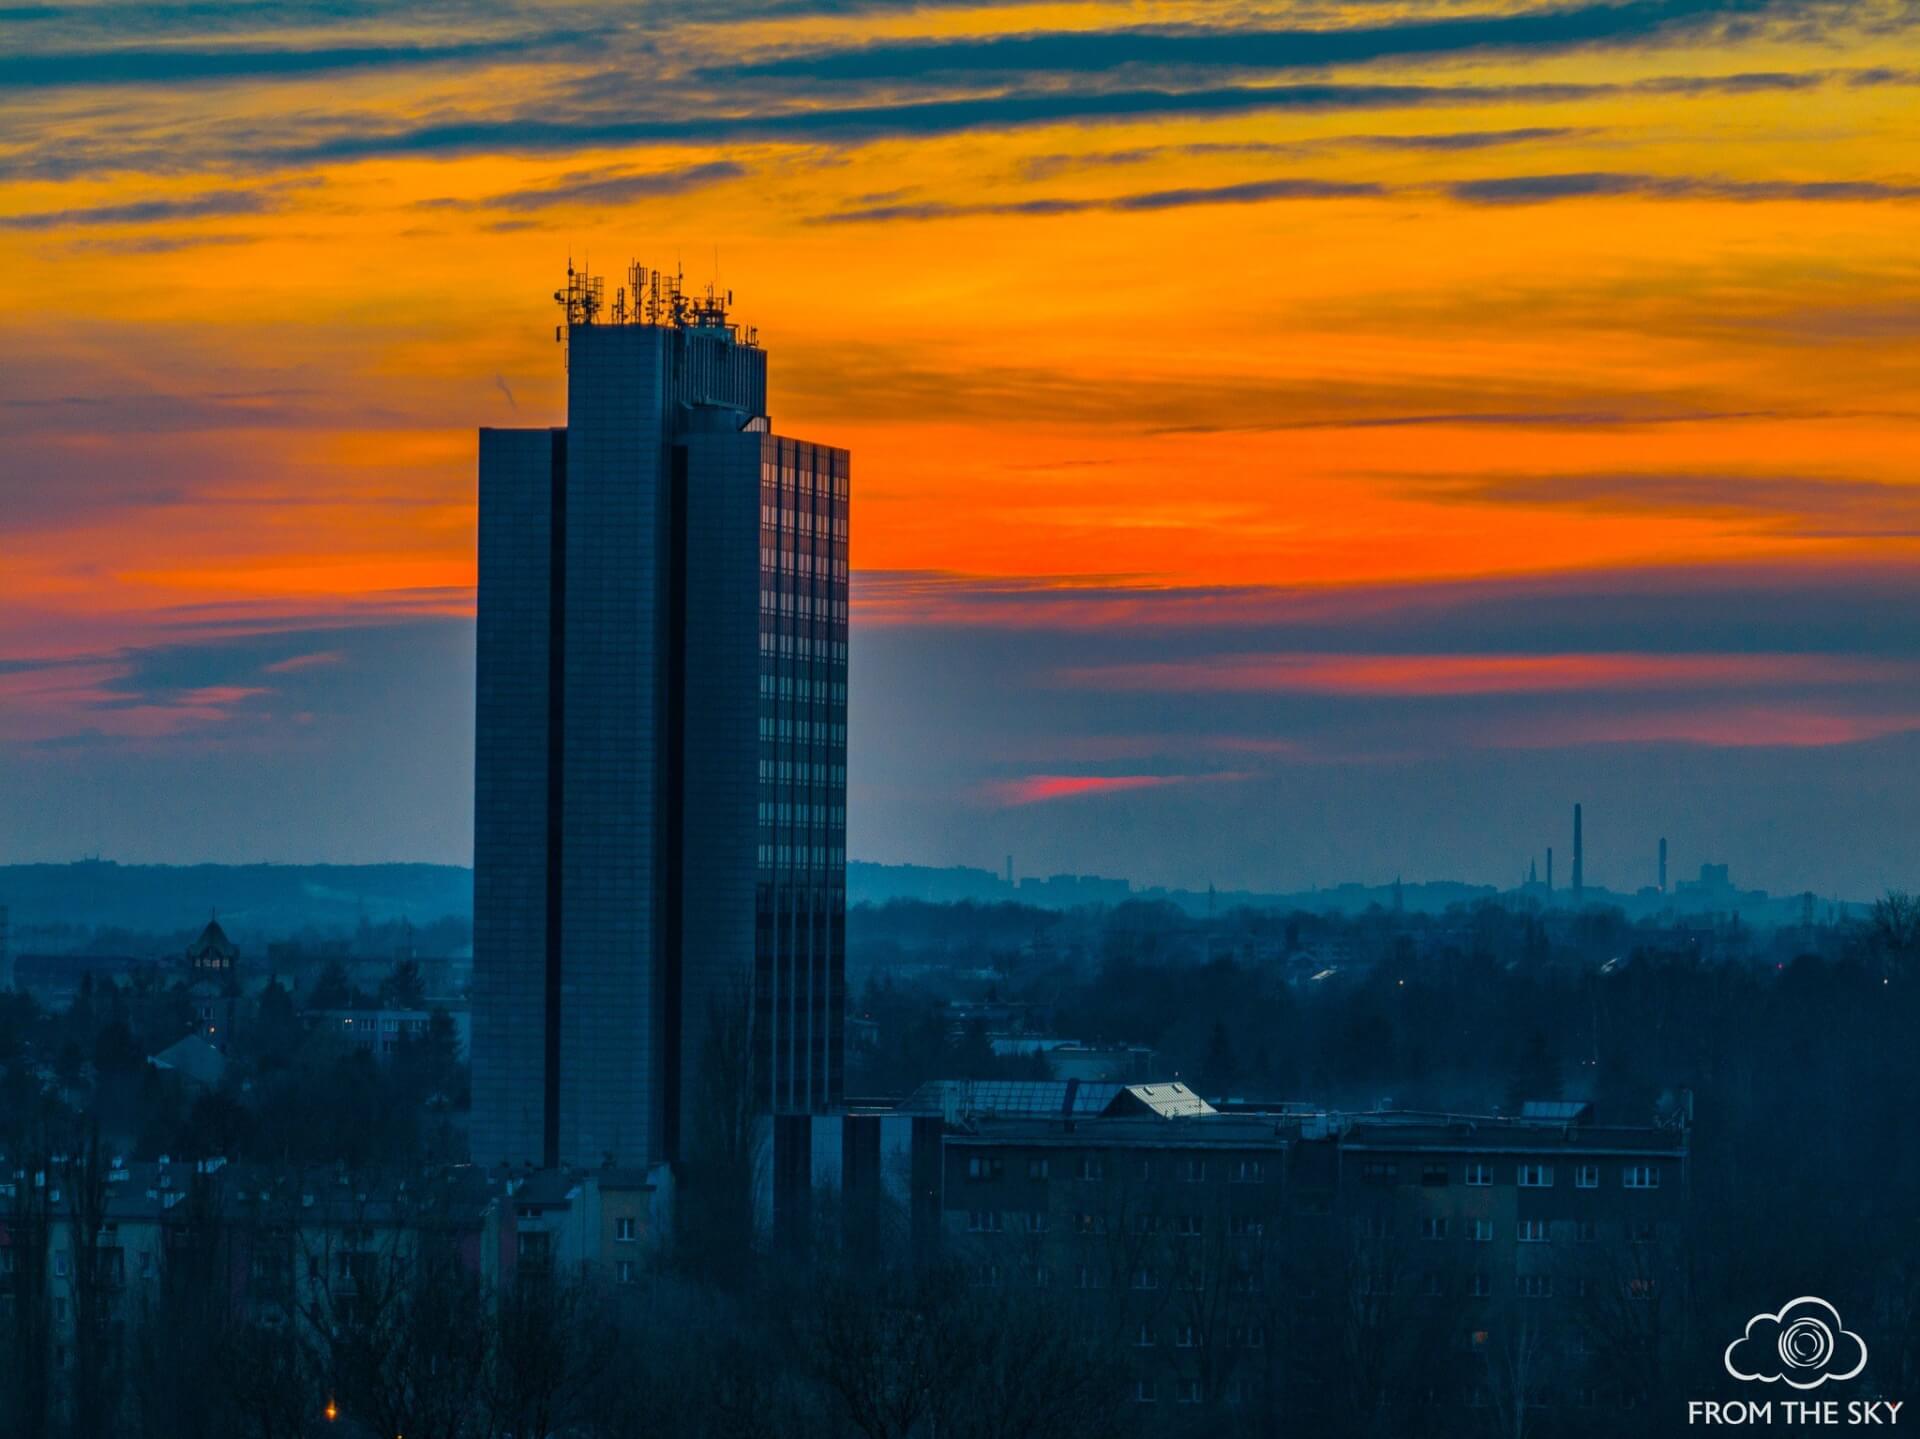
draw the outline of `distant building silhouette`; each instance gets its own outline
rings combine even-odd
[[[1582,804],[1575,802],[1573,814],[1573,837],[1572,888],[1577,898],[1584,889],[1583,858]]]
[[[210,978],[223,979],[232,978],[238,962],[239,951],[219,924],[216,917],[209,920],[199,937],[188,946],[185,956],[191,979]]]
[[[636,268],[608,315],[598,280],[570,271],[561,336],[568,346],[568,427],[480,431],[472,1149],[481,1164],[647,1165],[678,1156],[714,1006],[751,1002],[760,1098],[776,1111],[814,1111],[836,1104],[843,1088],[848,452],[772,435],[766,415],[767,354],[728,320],[724,299],[686,300],[673,280]]]

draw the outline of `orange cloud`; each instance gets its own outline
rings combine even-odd
[[[1474,655],[1367,655],[1273,654],[1079,668],[1062,671],[1059,677],[1072,686],[1116,690],[1237,692],[1290,692],[1411,697],[1608,690],[1703,689],[1758,685],[1793,686],[1849,683],[1913,673],[1913,666],[1835,656],[1792,654],[1699,654],[1677,655],[1614,653],[1608,654]]]

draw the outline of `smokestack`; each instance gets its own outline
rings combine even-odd
[[[1576,801],[1573,813],[1573,842],[1572,887],[1575,894],[1579,895],[1583,889],[1583,849],[1582,826],[1582,805]]]
[[[1658,888],[1661,893],[1665,893],[1667,888],[1667,840],[1663,836],[1659,841],[1658,880]]]
[[[1547,890],[1551,892],[1554,884],[1553,873],[1554,862],[1553,857],[1553,849],[1549,846],[1546,850],[1545,881]]]

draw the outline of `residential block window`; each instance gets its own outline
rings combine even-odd
[[[1181,1182],[1196,1183],[1205,1181],[1206,1163],[1203,1158],[1191,1157],[1181,1161],[1177,1168],[1177,1177]]]
[[[1184,1214],[1176,1217],[1175,1232],[1183,1237],[1198,1237],[1204,1232],[1204,1215]]]
[[[1545,1219],[1523,1219],[1518,1222],[1517,1237],[1520,1242],[1533,1243],[1546,1243],[1549,1238],[1549,1225]]]
[[[1421,1219],[1421,1237],[1426,1240],[1438,1241],[1447,1239],[1448,1233],[1448,1220],[1444,1217],[1427,1216]]]
[[[1477,1272],[1472,1276],[1471,1285],[1471,1294],[1477,1298],[1485,1298],[1490,1296],[1491,1288],[1489,1276],[1483,1272]]]
[[[1575,1171],[1575,1181],[1576,1187],[1589,1189],[1598,1188],[1600,1180],[1598,1164],[1580,1164]]]
[[[1445,1162],[1428,1162],[1423,1164],[1421,1180],[1423,1186],[1434,1187],[1446,1186],[1449,1182],[1449,1168]]]
[[[1197,1327],[1189,1324],[1175,1327],[1175,1346],[1181,1348],[1192,1348],[1199,1347],[1201,1341]]]
[[[1492,1185],[1492,1174],[1490,1164],[1476,1161],[1467,1163],[1464,1167],[1464,1181],[1467,1185],[1484,1187]]]
[[[1176,1402],[1195,1406],[1201,1402],[1201,1393],[1198,1379],[1187,1378],[1177,1381],[1176,1392]]]
[[[1652,1221],[1632,1221],[1626,1225],[1628,1242],[1636,1244],[1649,1244],[1655,1241],[1655,1227]]]
[[[623,1285],[635,1283],[636,1267],[634,1262],[630,1260],[621,1260],[616,1262],[616,1282]]]
[[[1427,1271],[1423,1274],[1422,1287],[1422,1293],[1428,1297],[1440,1297],[1444,1295],[1446,1288],[1444,1275],[1439,1271]]]
[[[1003,1162],[999,1157],[975,1154],[968,1157],[967,1177],[971,1180],[999,1179],[1003,1173]]]
[[[1378,1160],[1363,1161],[1361,1168],[1361,1178],[1363,1182],[1373,1184],[1391,1184],[1397,1179],[1398,1165],[1392,1161]]]
[[[1533,1188],[1552,1187],[1554,1180],[1553,1166],[1536,1163],[1522,1163],[1518,1169],[1518,1183],[1520,1187]]]
[[[1597,1221],[1590,1219],[1582,1219],[1577,1222],[1576,1229],[1576,1241],[1583,1243],[1592,1243],[1598,1240],[1598,1226]]]
[[[637,1224],[635,1218],[630,1216],[622,1216],[615,1219],[615,1239],[619,1242],[634,1242],[637,1238]]]
[[[1104,1215],[1081,1213],[1075,1216],[1074,1232],[1087,1235],[1104,1233],[1106,1228]]]
[[[1241,1183],[1258,1183],[1264,1180],[1264,1162],[1257,1159],[1242,1159],[1236,1162],[1231,1177],[1232,1182]]]
[[[1050,1288],[1050,1270],[1044,1266],[1037,1266],[1032,1270],[1031,1277],[1033,1287],[1037,1289]]]
[[[1136,1403],[1149,1404],[1156,1402],[1157,1396],[1155,1380],[1147,1379],[1140,1379],[1135,1382],[1133,1399]]]
[[[1134,1342],[1135,1347],[1146,1348],[1154,1347],[1157,1341],[1155,1333],[1150,1326],[1143,1324],[1138,1327]]]
[[[1232,1343],[1234,1347],[1247,1348],[1263,1348],[1265,1344],[1265,1334],[1264,1327],[1259,1325],[1250,1325],[1235,1327],[1232,1332]]]
[[[1229,1217],[1229,1233],[1236,1237],[1256,1237],[1264,1234],[1264,1222],[1260,1217],[1237,1215]]]
[[[993,1233],[1002,1232],[1004,1225],[1003,1214],[998,1211],[976,1211],[969,1211],[967,1228],[969,1232],[982,1233]]]
[[[1491,1242],[1493,1238],[1493,1223],[1491,1219],[1477,1218],[1472,1221],[1471,1238],[1473,1242],[1482,1243]]]
[[[1648,1164],[1626,1165],[1623,1170],[1623,1183],[1625,1188],[1650,1189],[1660,1187],[1660,1171],[1658,1166]]]
[[[1084,1156],[1078,1161],[1077,1176],[1081,1181],[1097,1181],[1104,1178],[1104,1163],[1100,1156]]]
[[[1046,1233],[1048,1229],[1048,1215],[1043,1211],[1033,1211],[1023,1214],[1022,1219],[1022,1226],[1026,1233],[1039,1234]]]
[[[1097,1267],[1082,1265],[1076,1269],[1076,1287],[1082,1290],[1097,1290],[1105,1287],[1103,1274]]]
[[[1543,1274],[1521,1274],[1519,1278],[1518,1292],[1522,1298],[1549,1298],[1552,1294],[1552,1276]]]
[[[1154,1270],[1143,1266],[1134,1271],[1131,1282],[1131,1287],[1137,1291],[1150,1291],[1158,1289],[1158,1277]]]
[[[1049,1161],[1045,1158],[1034,1158],[1028,1160],[1027,1171],[1029,1180],[1044,1181],[1049,1178]]]
[[[1374,1214],[1363,1216],[1358,1222],[1360,1233],[1364,1238],[1377,1240],[1386,1238],[1389,1231],[1389,1222],[1386,1216]]]

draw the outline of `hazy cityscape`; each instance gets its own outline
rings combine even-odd
[[[474,865],[147,867],[97,860],[0,868],[0,1053],[6,1421],[14,1434],[692,1435],[1602,1434],[1691,1414],[1758,1275],[1874,1319],[1880,1376],[1920,1360],[1920,1285],[1897,1263],[1920,1176],[1887,1137],[1905,1132],[1920,905],[1742,889],[1722,862],[1670,875],[1667,838],[1604,867],[1646,883],[1590,885],[1585,802],[1508,888],[1399,877],[1289,895],[1137,888],[1126,878],[848,862],[850,453],[779,436],[767,421],[767,354],[717,296],[636,264],[620,288],[570,266],[561,302],[570,396],[566,428],[480,431]],[[1849,1178],[1866,1152],[1881,1154],[1872,1187]]]

